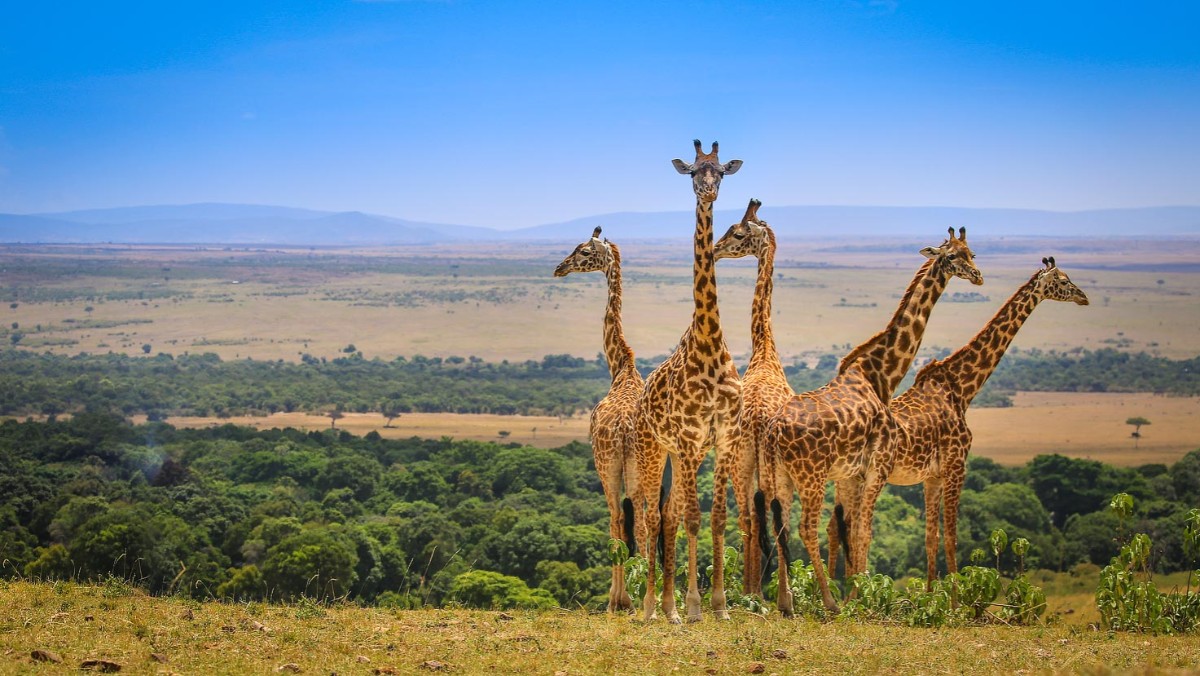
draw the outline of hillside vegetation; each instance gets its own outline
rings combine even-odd
[[[340,431],[258,430],[233,426],[188,430],[159,423],[136,425],[107,413],[83,413],[64,421],[0,423],[0,556],[4,578],[101,580],[113,574],[155,594],[179,594],[195,599],[262,600],[331,599],[406,608],[457,603],[481,607],[598,607],[609,581],[607,514],[588,446],[576,442],[553,450],[487,442],[359,437]],[[1181,541],[1186,511],[1200,503],[1200,450],[1173,464],[1123,468],[1056,455],[1039,456],[1024,467],[1002,467],[984,458],[973,458],[961,504],[959,551],[965,566],[974,548],[989,550],[988,538],[996,528],[1033,543],[1025,562],[1030,567],[1064,571],[1105,565],[1117,552],[1118,523],[1106,507],[1113,494],[1126,492],[1138,501],[1129,527],[1152,537],[1149,569],[1161,573],[1184,570],[1189,563]],[[871,570],[898,578],[925,569],[921,487],[889,487],[878,503]],[[702,508],[707,514],[712,498],[710,468],[700,481]],[[712,561],[711,540],[704,537],[700,553],[702,571]],[[1018,562],[1008,554],[1000,562],[1001,573],[1012,574]],[[731,519],[728,542],[741,544]]]

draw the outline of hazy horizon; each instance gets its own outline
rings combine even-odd
[[[718,208],[733,209],[753,196],[778,206],[881,206],[1080,211],[1200,204],[1200,45],[1192,36],[1200,7],[1068,2],[989,5],[884,1],[568,4],[345,0],[308,3],[185,3],[131,5],[119,11],[87,3],[16,6],[0,29],[0,213],[36,214],[145,205],[215,203],[276,205],[332,212],[356,211],[430,223],[467,224],[505,230],[611,213],[689,210],[693,193],[670,165],[671,158],[691,159],[691,140],[720,141],[722,159],[744,159],[744,169],[724,183]]]

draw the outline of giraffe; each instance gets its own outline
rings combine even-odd
[[[660,531],[664,534],[662,610],[670,623],[681,623],[674,599],[675,537],[681,517],[686,527],[688,546],[688,585],[686,607],[688,621],[701,620],[697,554],[700,514],[697,492],[697,472],[711,444],[717,447],[718,467],[737,442],[737,420],[741,407],[741,384],[722,332],[718,308],[713,253],[713,208],[723,176],[735,173],[743,163],[739,159],[721,165],[715,140],[709,153],[702,152],[700,140],[694,140],[695,160],[691,165],[678,159],[672,161],[678,173],[690,175],[696,197],[693,271],[693,317],[673,354],[648,376],[639,404],[636,425],[639,471],[645,511],[643,536],[649,568],[647,580],[654,581],[656,546]],[[724,481],[715,481],[712,521],[714,561],[712,605],[718,619],[728,619],[723,584],[723,550],[725,515]],[[668,456],[672,462],[673,484],[666,509],[661,512],[656,501]],[[651,621],[656,617],[655,584],[650,582],[643,601],[644,620]]]
[[[972,435],[965,417],[967,409],[996,367],[1018,331],[1040,302],[1045,299],[1089,305],[1088,297],[1056,265],[1054,257],[1042,259],[1043,266],[1009,298],[971,341],[943,360],[930,362],[919,371],[913,385],[889,404],[898,426],[898,435],[893,448],[894,462],[887,482],[896,485],[924,484],[926,528],[927,590],[936,578],[939,525],[944,507],[945,548],[948,573],[957,573],[957,509],[965,478],[967,457],[972,443]],[[837,529],[832,519],[829,528],[830,568],[835,566]]]
[[[627,542],[630,553],[636,549],[634,536],[641,528],[639,513],[633,509],[638,491],[634,430],[637,401],[645,384],[635,365],[634,354],[623,334],[621,317],[622,301],[621,255],[617,244],[600,239],[601,227],[596,227],[590,239],[580,244],[555,268],[554,277],[561,277],[577,272],[603,271],[608,284],[608,297],[604,321],[604,352],[612,379],[609,392],[593,408],[590,419],[590,434],[595,466],[600,478],[610,516],[610,537]],[[632,610],[634,605],[626,590],[623,564],[613,564],[607,611]],[[633,524],[623,522],[622,483],[626,497],[624,506]]]
[[[766,536],[748,508],[752,501],[750,493],[754,485],[758,468],[767,465],[761,458],[764,451],[762,438],[765,424],[794,393],[786,378],[777,350],[772,329],[771,312],[776,238],[769,224],[757,218],[760,200],[752,199],[742,220],[729,229],[714,246],[715,260],[753,256],[758,260],[756,280],[751,312],[751,357],[743,374],[742,445],[735,453],[734,483],[739,495],[739,529],[746,537],[743,579],[746,593],[761,594],[762,583],[761,547],[756,543]]]
[[[820,556],[817,529],[827,480],[842,481],[859,498],[848,502],[852,512],[850,570],[865,570],[874,502],[889,472],[890,449],[895,424],[887,404],[918,350],[930,312],[953,275],[978,285],[983,283],[962,228],[957,239],[951,227],[949,238],[938,246],[920,250],[927,260],[913,277],[887,327],[843,357],[834,380],[814,391],[792,396],[766,426],[768,461],[778,465],[760,470],[760,479],[766,478],[765,497],[771,501],[778,535],[780,607],[785,614],[790,613],[787,582],[785,519],[793,486],[799,492],[801,504],[800,536],[808,552],[827,610],[837,612]],[[786,475],[782,482],[775,475]]]

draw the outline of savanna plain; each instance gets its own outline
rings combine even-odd
[[[2,331],[22,334],[20,348],[57,353],[216,354],[224,360],[246,359],[299,361],[303,356],[332,359],[359,351],[366,359],[421,356],[519,362],[559,353],[592,359],[599,354],[606,287],[601,274],[552,278],[553,267],[571,248],[566,244],[534,243],[367,249],[113,246],[6,247],[0,250],[4,289],[11,302]],[[1200,354],[1200,242],[1192,240],[980,239],[973,242],[986,283],[979,288],[954,280],[931,317],[918,363],[963,345],[1049,254],[1092,299],[1089,307],[1046,305],[1020,331],[1009,352],[1111,348],[1187,360]],[[1166,462],[1194,448],[1200,436],[1200,401],[1145,393],[1019,392],[1009,408],[974,408],[969,414],[976,439],[973,453],[1015,465],[1045,451],[1125,465]],[[857,241],[829,239],[779,245],[773,320],[783,363],[816,363],[823,354],[840,355],[884,326],[920,261],[918,241]],[[672,350],[691,313],[691,254],[679,242],[635,241],[624,246],[624,331],[638,358],[661,357]],[[381,415],[352,414],[340,425],[354,432],[404,436],[504,439],[547,448],[587,438],[586,416],[495,416],[413,412],[389,424]],[[721,261],[718,276],[722,322],[736,362],[743,367],[749,355],[749,310],[755,271],[753,261]],[[295,412],[266,417],[171,418],[171,424],[191,426],[231,422],[259,427],[323,427],[329,419]],[[1153,421],[1135,447],[1125,420],[1136,415]]]
[[[131,673],[474,673],[488,671],[540,673],[789,673],[810,671],[928,673],[1195,673],[1200,667],[1200,637],[1098,630],[1093,582],[1060,574],[1042,579],[1051,600],[1043,624],[1017,628],[1000,623],[929,630],[886,623],[796,620],[736,611],[732,621],[673,626],[572,608],[539,611],[407,610],[364,608],[343,602],[237,603],[150,596],[115,579],[102,584],[34,581],[18,575],[0,584],[0,672],[75,672],[86,659],[110,662]],[[564,242],[343,249],[203,246],[9,246],[0,248],[4,348],[61,355],[120,353],[134,357],[214,353],[224,361],[415,357],[521,362],[561,354],[592,359],[599,353],[606,287],[600,274],[552,278],[553,267],[572,248]],[[1089,307],[1044,303],[1019,333],[1011,353],[1113,349],[1181,360],[1200,356],[1200,240],[990,239],[982,232],[971,242],[986,283],[978,288],[954,279],[932,316],[918,363],[963,345],[1049,254],[1091,298]],[[972,409],[973,453],[1013,467],[1050,452],[1126,467],[1173,463],[1200,446],[1200,399],[1143,392],[1016,392],[1009,407]],[[883,327],[931,241],[822,239],[780,243],[776,264],[775,331],[783,362],[815,366],[824,355],[844,353]],[[260,428],[338,429],[360,436],[473,439],[551,448],[588,438],[585,412],[522,416],[411,411],[390,420],[377,412],[347,412],[335,421],[320,412],[300,410],[263,415],[168,416],[166,422],[184,429],[234,424]],[[658,358],[672,350],[691,314],[691,258],[686,242],[628,242],[623,246],[625,334],[639,358]],[[749,311],[755,272],[753,261],[721,261],[717,267],[722,319],[735,362],[744,367],[749,353]],[[1156,580],[1165,591],[1196,583],[1179,573]],[[1134,438],[1126,420],[1139,415],[1152,422]],[[62,661],[34,656],[40,650]]]

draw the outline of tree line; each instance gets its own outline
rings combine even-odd
[[[68,419],[40,422],[6,420],[0,427],[0,574],[45,579],[125,579],[158,594],[182,594],[197,598],[250,599],[345,598],[359,603],[411,607],[452,602],[487,606],[504,596],[510,605],[583,604],[601,608],[607,599],[610,558],[605,505],[587,444],[575,443],[551,450],[487,442],[421,439],[387,440],[374,433],[359,437],[340,431],[258,430],[230,425],[191,431],[153,422],[136,426],[109,412],[82,412]],[[1156,571],[1178,571],[1188,564],[1179,535],[1187,509],[1200,503],[1200,449],[1172,464],[1125,468],[1050,454],[1039,456],[1023,467],[1002,467],[984,458],[973,458],[962,498],[959,551],[965,564],[973,548],[988,549],[989,534],[999,528],[1033,543],[1026,565],[1056,570],[1105,565],[1118,551],[1116,519],[1106,507],[1113,492],[1125,492],[1138,499],[1132,527],[1151,536],[1155,545],[1150,564]],[[924,575],[924,529],[919,488],[889,487],[878,503],[871,569],[891,576]],[[700,479],[703,512],[707,514],[713,497],[710,467]],[[711,539],[702,540],[701,568],[712,561]],[[728,542],[740,544],[732,518]]]
[[[352,348],[333,360],[305,355],[301,362],[242,360],[223,361],[216,354],[133,356],[114,354],[66,356],[20,350],[0,350],[0,415],[55,414],[109,408],[124,415],[145,414],[151,417],[260,415],[291,411],[322,412],[333,409],[352,412],[436,412],[544,415],[572,415],[589,410],[606,393],[610,378],[602,356],[589,360],[567,355],[546,355],[542,360],[487,362],[475,357],[399,357],[393,360],[367,359]],[[1133,354],[1107,349],[1068,353],[1010,350],[978,399],[982,405],[1010,406],[1013,391],[1150,392],[1191,396],[1200,394],[1200,359],[1171,360],[1142,353]],[[795,391],[808,391],[827,383],[836,373],[838,355],[822,356],[812,368],[801,362],[786,367],[786,375]],[[648,374],[664,357],[638,360],[639,369]]]

